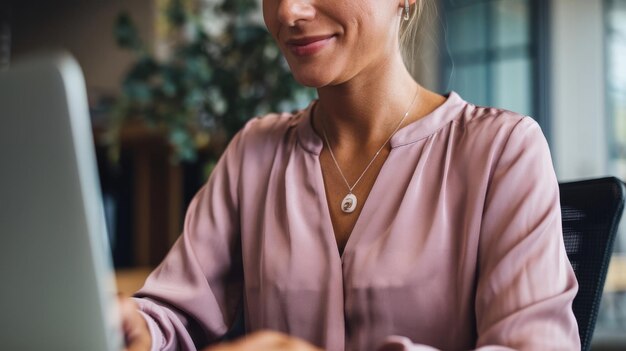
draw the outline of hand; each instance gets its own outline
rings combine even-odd
[[[120,308],[122,327],[125,345],[125,351],[150,351],[152,341],[148,326],[145,320],[139,312],[137,304],[131,299],[120,295],[118,298],[118,303]]]
[[[217,345],[203,350],[204,351],[322,351],[322,350],[300,339],[277,332],[271,331],[259,331],[261,332],[256,332],[234,342]]]

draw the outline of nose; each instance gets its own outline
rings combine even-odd
[[[295,26],[298,21],[302,21],[311,20],[315,15],[315,10],[309,0],[282,0],[279,5],[278,12],[278,18],[280,22],[287,26],[291,27]]]

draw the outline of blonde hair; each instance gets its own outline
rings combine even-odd
[[[421,30],[424,26],[424,21],[420,18],[424,16],[424,12],[433,10],[427,0],[416,0],[414,4],[410,6],[410,16],[409,20],[401,19],[401,22],[399,34],[399,43],[401,52],[407,69],[415,76],[419,65],[418,55],[419,51],[419,45],[424,33],[421,33]]]

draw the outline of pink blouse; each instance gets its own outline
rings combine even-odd
[[[324,143],[311,127],[310,107],[296,114],[273,114],[251,120],[232,141],[205,186],[198,192],[187,212],[183,233],[161,265],[152,272],[136,299],[151,329],[154,350],[195,350],[219,339],[231,326],[239,308],[244,308],[247,332],[268,328],[297,336],[329,351],[366,351],[394,345],[406,350],[467,350],[580,350],[577,324],[572,311],[572,301],[577,291],[577,283],[565,251],[562,236],[558,186],[547,143],[536,121],[508,111],[474,106],[452,92],[445,103],[427,116],[400,129],[390,141],[392,149],[370,193],[343,252],[339,254],[328,209],[319,157]]]

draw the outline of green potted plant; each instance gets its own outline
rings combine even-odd
[[[212,158],[216,159],[227,141],[252,117],[272,111],[290,110],[300,107],[314,96],[314,91],[300,86],[293,80],[286,63],[265,27],[251,17],[257,7],[256,0],[226,0],[214,6],[214,10],[221,22],[221,30],[214,33],[208,30],[199,15],[207,4],[182,0],[171,0],[166,4],[164,17],[174,39],[168,58],[159,60],[143,43],[131,18],[125,13],[120,14],[115,23],[115,37],[119,46],[134,52],[138,58],[123,81],[122,94],[115,107],[111,137],[115,146],[121,126],[132,120],[138,120],[163,134],[172,147],[172,161],[192,161],[196,159],[199,149],[211,145]]]

